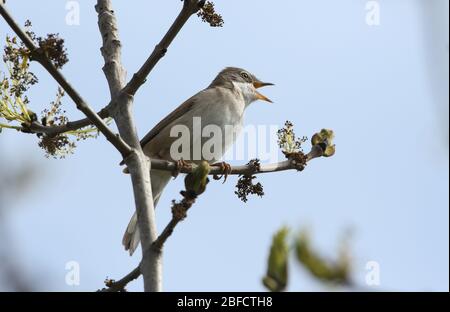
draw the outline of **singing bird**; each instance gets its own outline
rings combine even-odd
[[[176,126],[183,126],[190,130],[189,155],[193,155],[195,146],[203,146],[206,138],[202,137],[201,133],[195,134],[193,128],[196,120],[200,120],[202,126],[213,125],[220,127],[222,148],[217,148],[209,159],[204,159],[202,154],[199,159],[191,158],[193,162],[199,163],[205,160],[212,164],[221,159],[226,150],[233,144],[243,124],[244,110],[253,102],[259,100],[273,102],[256,90],[261,87],[273,85],[272,83],[262,82],[249,72],[243,69],[234,67],[227,67],[219,73],[208,87],[188,99],[156,125],[141,141],[141,145],[145,154],[152,159],[179,160],[171,157],[171,147],[177,137],[171,136],[171,129]],[[151,169],[151,183],[155,208],[165,187],[171,178],[171,172]],[[125,248],[132,256],[140,241],[136,212],[131,219],[125,232],[122,242]],[[224,137],[231,134],[225,129],[231,126],[235,129],[231,137]]]

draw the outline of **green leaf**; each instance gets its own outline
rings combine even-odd
[[[287,242],[287,238],[289,231],[288,227],[283,227],[273,236],[272,243],[268,260],[268,266],[266,275],[262,281],[264,285],[268,290],[273,292],[284,291],[286,288],[288,280],[288,264],[289,248]]]
[[[306,231],[302,231],[297,238],[295,246],[296,254],[298,261],[308,270],[311,275],[320,280],[327,283],[341,284],[343,285],[349,283],[350,278],[349,275],[350,267],[349,260],[346,252],[341,252],[337,261],[330,261],[320,256],[317,252],[312,249],[309,236]]]

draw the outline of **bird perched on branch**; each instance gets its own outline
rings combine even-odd
[[[179,152],[179,148],[173,149],[175,145],[190,151],[182,150],[181,155],[189,155],[182,160],[197,163],[205,160],[212,164],[221,159],[226,150],[235,142],[236,137],[243,125],[244,112],[248,105],[257,100],[273,102],[257,91],[258,88],[274,84],[263,82],[244,69],[232,67],[228,67],[221,71],[209,86],[183,103],[155,126],[141,141],[141,145],[145,154],[150,158],[180,161],[174,157],[174,152]],[[221,130],[220,147],[214,149],[208,157],[204,155],[202,147],[210,139],[195,131],[196,122],[200,122],[202,127],[212,125]],[[168,171],[156,170],[151,170],[151,180],[154,204],[156,206],[164,188],[171,178],[172,174]],[[127,226],[123,239],[123,245],[132,255],[140,242],[136,212]],[[178,130],[188,130],[187,144],[179,145]],[[233,126],[234,131],[231,133],[225,128]]]

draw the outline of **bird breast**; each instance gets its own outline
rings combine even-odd
[[[206,91],[205,98],[192,115],[201,117],[202,131],[203,129],[202,137],[193,137],[193,141],[199,144],[203,147],[205,143],[213,137],[219,135],[212,130],[215,128],[220,130],[221,149],[211,151],[214,155],[213,160],[205,159],[209,161],[217,161],[221,159],[223,155],[234,143],[242,128],[244,112],[246,104],[243,98],[229,89],[217,87],[212,90]]]

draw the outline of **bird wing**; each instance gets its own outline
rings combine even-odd
[[[195,102],[195,95],[184,102],[163,119],[154,127],[141,139],[140,143],[143,148],[149,143],[150,143],[155,136],[159,133],[167,126],[174,121],[182,116],[187,112],[192,109]],[[125,163],[123,159],[120,165],[122,165]]]
[[[144,136],[140,142],[141,146],[144,147],[159,133],[167,126],[174,121],[182,116],[191,109],[195,102],[195,96],[194,96],[187,100],[179,106],[163,119],[153,128]]]

